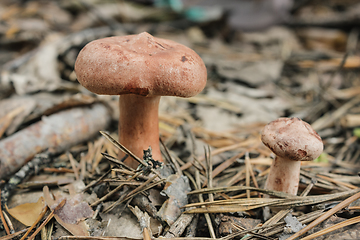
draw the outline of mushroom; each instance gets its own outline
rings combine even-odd
[[[280,118],[271,122],[264,127],[261,137],[262,141],[276,156],[270,168],[269,174],[265,184],[265,189],[285,192],[293,195],[297,195],[299,181],[301,161],[310,161],[318,157],[323,152],[323,143],[321,138],[309,124],[298,118]]]
[[[120,95],[119,105],[120,109],[119,126],[119,141],[138,157],[142,158],[144,150],[151,146],[153,158],[162,162],[159,142],[158,107],[161,96],[191,97],[202,91],[206,84],[207,78],[207,73],[205,65],[199,55],[189,48],[173,41],[154,37],[145,32],[137,35],[119,36],[111,37],[95,40],[87,44],[80,52],[75,63],[75,72],[81,85],[93,93],[109,95]],[[129,158],[124,162],[135,168],[138,163],[134,160]],[[119,153],[119,158],[123,157],[123,153]]]

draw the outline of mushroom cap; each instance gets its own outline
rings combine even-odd
[[[275,154],[280,157],[296,161],[310,161],[318,157],[322,153],[323,149],[323,143],[321,138],[313,128],[307,123],[298,118],[280,118],[267,124],[264,128],[262,132],[261,138],[263,143]]]
[[[202,91],[206,84],[207,76],[206,68],[200,56],[191,49],[183,45],[173,41],[154,37],[144,32],[137,35],[119,36],[111,37],[95,40],[87,44],[80,52],[76,60],[75,67],[75,71],[79,82],[90,91],[99,94],[113,95],[132,94],[136,94],[144,96],[169,96],[190,97],[195,95]]]

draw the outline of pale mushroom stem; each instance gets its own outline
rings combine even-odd
[[[159,143],[158,109],[160,100],[160,96],[146,97],[133,94],[120,95],[120,98],[119,139],[120,143],[122,144],[137,156],[142,159],[143,157],[143,150],[147,150],[151,145],[153,158],[155,160],[162,161]],[[131,167],[136,168],[139,163],[130,157],[125,160],[125,163]],[[124,155],[124,153],[120,152],[119,156],[120,160]]]
[[[265,189],[279,191],[288,193],[293,195],[297,195],[299,180],[301,161],[295,161],[277,156],[276,157],[271,166],[269,174],[267,180],[265,184]]]

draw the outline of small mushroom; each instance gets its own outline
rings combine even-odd
[[[151,146],[153,158],[162,162],[159,142],[158,107],[161,96],[191,97],[202,91],[206,84],[207,78],[206,68],[200,56],[189,48],[173,41],[154,37],[144,32],[137,35],[119,36],[100,39],[90,42],[80,51],[75,64],[75,71],[79,82],[90,91],[97,94],[120,95],[119,141],[137,156],[142,158],[144,150]],[[124,162],[132,167],[136,167],[138,162],[129,158]],[[119,158],[124,156],[119,152]]]
[[[265,189],[285,192],[293,195],[297,195],[299,181],[301,161],[310,161],[318,157],[323,152],[323,143],[321,138],[309,124],[298,118],[280,118],[271,122],[264,127],[261,137],[262,141],[276,156],[271,166],[269,174],[265,185]]]

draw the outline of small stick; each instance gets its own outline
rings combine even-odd
[[[7,234],[10,235],[10,231],[8,226],[3,215],[2,207],[1,206],[3,204],[0,204],[0,216],[2,222],[4,227]],[[1,190],[0,192],[0,200],[1,198]]]
[[[72,167],[73,171],[75,175],[75,179],[78,180],[79,180],[79,172],[77,167],[76,166],[76,161],[73,156],[70,152],[67,152],[67,155]]]
[[[317,179],[316,178],[312,178],[310,183],[304,190],[301,194],[300,197],[303,197],[308,195],[308,194],[316,183],[317,183]]]
[[[334,214],[338,211],[352,203],[354,201],[360,198],[360,191],[352,196],[346,199],[330,210],[322,215],[314,221],[296,233],[288,238],[287,240],[293,240],[307,232],[311,229],[319,224]]]
[[[97,205],[105,200],[121,189],[124,185],[125,184],[121,184],[119,185],[114,189],[104,196],[90,205],[92,207],[97,206]]]
[[[45,227],[41,229],[41,233],[40,236],[41,240],[47,240],[47,236],[46,238],[47,232],[46,227]]]
[[[187,229],[189,230],[189,224],[193,221],[195,214],[186,214],[182,213],[170,227],[164,237],[167,238],[178,237],[182,235],[186,228]]]
[[[332,226],[321,230],[317,232],[303,238],[300,240],[310,240],[314,238],[318,237],[331,232],[339,229],[353,224],[358,223],[360,222],[360,216],[357,216],[339,223],[336,224]]]
[[[337,180],[330,177],[325,176],[321,174],[317,174],[318,177],[326,180],[339,186],[344,187],[344,189],[348,190],[351,189],[357,189],[358,187],[351,184],[342,182]]]
[[[31,226],[28,230],[23,236],[20,240],[24,240],[30,233],[32,230],[37,224],[44,216],[46,213],[48,209],[48,208],[46,205],[42,210],[39,216],[36,220]]]
[[[63,207],[66,201],[66,198],[62,200],[49,215],[39,227],[28,239],[28,240],[32,240],[41,230],[54,216],[56,211]]]
[[[55,223],[51,222],[49,227],[48,228],[46,236],[46,239],[43,240],[51,240],[52,239],[52,235],[54,226],[54,224]]]
[[[249,159],[249,153],[248,150],[245,154],[245,170],[246,168],[245,175],[245,182],[247,187],[251,186],[250,185],[250,171],[251,165]],[[247,198],[250,198],[250,190],[248,189],[247,188],[246,193]]]
[[[133,240],[125,237],[103,237],[85,236],[62,236],[57,240]],[[167,238],[159,237],[161,238],[152,238],[155,240],[184,240],[184,238],[183,237]],[[185,238],[185,240],[212,240],[212,238],[201,237],[198,237],[194,238]]]
[[[47,165],[48,164],[52,161],[52,157],[51,159],[49,152],[45,152],[35,155],[35,157],[10,178],[1,191],[1,206],[4,207],[7,201],[11,196],[14,190],[16,189],[17,185],[21,183],[27,177],[34,174],[37,169]]]
[[[138,194],[139,194],[147,190],[152,188],[165,181],[167,179],[162,179],[150,184],[144,188],[139,190],[139,191],[134,193],[131,195],[127,194],[125,198],[122,198],[117,201],[113,203],[106,209],[102,212],[106,212],[105,213],[113,209],[116,205],[120,204],[125,201],[130,200],[128,199],[132,198]]]
[[[112,137],[112,136],[107,133],[103,131],[100,131],[101,134],[112,143],[119,149],[125,153],[126,154],[130,156],[139,163],[145,166],[148,166],[148,164],[144,161],[138,157],[133,153],[125,147],[119,142]]]
[[[17,239],[17,237],[21,235],[23,233],[27,231],[27,227],[26,229],[21,230],[17,232],[13,233],[9,235],[6,235],[2,237],[0,237],[0,240],[10,240]]]
[[[213,174],[212,167],[213,167],[211,155],[210,147],[211,146],[207,145],[207,152],[205,148],[206,159],[205,157],[207,179],[208,183],[208,187],[211,188],[213,187]],[[212,193],[209,193],[208,195],[210,203],[214,201],[214,197]]]
[[[198,223],[199,219],[199,215],[197,213],[194,217],[194,214],[192,220],[190,223],[187,227],[186,230],[185,236],[188,237],[195,237]]]
[[[9,217],[6,213],[6,212],[3,211],[3,213],[5,220],[7,223],[10,230],[10,232],[11,234],[15,232],[13,225]]]
[[[209,188],[212,188],[213,186],[213,173],[212,169],[213,167],[211,154],[210,147],[211,146],[207,145],[207,152],[205,148],[205,160],[206,172],[208,183]],[[216,238],[215,231],[212,224],[210,225],[209,226],[210,234],[212,238]],[[214,197],[213,193],[210,193],[208,194],[209,202],[213,202],[214,201]],[[207,214],[209,215],[204,217],[209,218],[209,222],[210,221],[213,219],[213,215]]]
[[[119,149],[125,153],[125,154],[130,156],[144,166],[147,167],[148,165],[147,163],[138,157],[125,147],[119,142],[112,137],[112,136],[107,133],[103,131],[100,131],[101,134],[111,142]],[[155,169],[151,168],[151,171],[161,179],[161,176]]]
[[[260,140],[254,139],[251,139],[238,143],[228,146],[221,148],[219,148],[211,152],[211,155],[214,156],[219,154],[223,152],[234,150],[245,146],[253,144],[259,141]],[[181,168],[183,171],[189,168],[193,165],[192,161],[190,161],[181,167]],[[199,158],[199,161],[200,163],[206,158],[203,157]],[[214,171],[214,176],[215,174],[215,169]]]
[[[205,218],[208,225],[208,227],[210,234],[211,238],[215,239],[216,237],[209,213],[204,213]],[[201,187],[200,172],[197,170],[195,173],[197,188],[200,189]],[[204,202],[204,200],[202,194],[198,194],[199,202]]]
[[[267,240],[271,240],[274,239],[267,236],[264,235],[264,236],[258,233],[257,233],[250,231],[244,236],[244,239],[250,235],[252,235],[258,238]],[[242,231],[247,230],[247,229],[238,224],[237,224],[233,222],[232,221],[232,225],[237,229],[240,231]]]
[[[135,171],[135,170],[124,163],[122,162],[129,156],[127,155],[126,155],[121,159],[120,160],[106,153],[101,153],[103,156],[104,157],[111,162],[121,166],[122,167],[130,171]]]
[[[142,212],[137,206],[133,207],[132,206],[128,206],[128,207],[131,211],[137,218],[141,228],[143,232],[143,239],[146,240],[151,240],[151,236],[150,223],[150,218],[147,212]]]
[[[277,223],[287,215],[292,209],[291,206],[290,208],[284,209],[283,209],[278,212],[261,226],[266,227]],[[312,177],[311,182],[301,194],[300,196],[303,197],[307,196],[307,195],[310,191],[316,182],[316,179]],[[262,231],[258,232],[261,233],[262,233]]]
[[[96,219],[99,213],[102,209],[103,208],[103,204],[101,203],[98,205],[97,205],[96,209],[92,217],[92,219]]]
[[[169,160],[174,166],[176,171],[179,176],[183,175],[182,172],[181,168],[180,167],[178,162],[172,158],[172,157],[168,149],[165,145],[161,138],[160,137],[160,142],[164,149],[166,154],[167,154]]]
[[[110,122],[110,115],[106,106],[102,104],[95,104],[90,107],[80,107],[62,111],[43,118],[39,121],[19,131],[4,139],[0,140],[0,180],[10,176],[24,165],[37,154],[51,148],[54,153],[60,153],[74,145],[78,144],[87,140],[100,130],[106,128]]]
[[[223,171],[223,170],[227,168],[231,165],[239,158],[243,156],[244,156],[245,152],[242,152],[228,159],[215,168],[212,172],[212,176],[213,178],[215,177]],[[204,187],[208,184],[208,180],[206,179],[203,184],[203,188]]]
[[[91,182],[86,186],[82,192],[86,192],[89,189],[97,184],[107,176],[111,171],[111,169],[109,170],[104,174],[96,180],[95,180]]]

